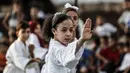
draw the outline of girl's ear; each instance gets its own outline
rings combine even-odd
[[[53,27],[51,30],[54,36],[56,33],[56,31]]]

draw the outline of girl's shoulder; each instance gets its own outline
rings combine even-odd
[[[52,50],[58,51],[59,50],[65,47],[66,46],[64,46],[59,42],[53,39],[51,39],[49,45],[49,51],[51,49]],[[52,49],[52,48],[53,48],[54,49]]]
[[[130,57],[130,53],[126,53],[125,56],[126,57]]]
[[[11,47],[19,47],[19,49],[22,45],[23,47],[23,43],[20,39],[16,39],[10,46]]]
[[[130,60],[129,56],[130,58],[130,53],[126,53],[124,56],[125,61],[126,60]]]

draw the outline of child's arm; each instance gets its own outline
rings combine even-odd
[[[123,73],[128,73],[128,72],[130,69],[130,67],[129,67],[125,69]]]
[[[41,59],[39,58],[34,58],[30,60],[27,65],[34,62],[40,63],[41,61]]]
[[[34,58],[34,53],[33,53],[35,46],[31,44],[29,46],[29,51],[30,55],[32,58],[28,64],[33,63],[31,62],[36,62],[40,63],[41,61],[41,59],[39,58]]]
[[[92,34],[91,29],[92,23],[90,18],[88,18],[85,23],[83,29],[82,34],[80,38],[77,43],[76,52],[74,53],[77,53],[82,45],[83,45],[84,42],[92,37]]]
[[[35,47],[33,47],[35,46],[31,44],[27,47],[29,48],[29,52],[31,57],[34,58],[34,53],[33,52]]]
[[[99,53],[96,53],[96,57],[102,61],[106,64],[108,63],[108,60]]]

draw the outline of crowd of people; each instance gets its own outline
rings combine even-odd
[[[95,24],[93,24],[91,19],[87,17],[85,23],[80,17],[80,10],[81,9],[76,6],[71,5],[70,3],[66,3],[61,11],[54,14],[46,14],[35,4],[31,6],[29,11],[29,15],[26,16],[22,10],[22,5],[20,1],[14,1],[12,5],[12,11],[8,12],[3,19],[2,23],[1,23],[3,26],[2,30],[3,29],[9,32],[4,32],[0,31],[0,73],[55,73],[130,73],[130,58],[129,60],[130,54],[130,0],[125,0],[124,3],[125,8],[122,14],[115,22],[118,22],[117,26],[115,26],[111,23],[105,21],[107,20],[102,16],[100,15],[94,16],[96,17]]]

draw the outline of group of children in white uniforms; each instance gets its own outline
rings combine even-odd
[[[70,9],[65,12],[57,13],[49,17],[45,21],[43,28],[44,33],[43,34],[48,37],[47,38],[49,41],[49,49],[45,59],[45,63],[42,68],[41,73],[73,73],[75,72],[75,68],[84,50],[83,46],[82,46],[85,41],[91,38],[92,34],[91,32],[91,28],[92,22],[91,24],[91,19],[88,18],[85,23],[83,29],[82,34],[79,40],[74,40],[76,34],[75,31],[77,25],[78,19],[78,13],[75,7],[71,6],[70,5]],[[29,25],[24,22],[22,22],[18,25],[17,30],[18,39],[12,44],[7,52],[6,57],[7,61],[7,65],[5,68],[4,73],[40,73],[40,70],[37,63],[41,61],[37,58],[33,58],[32,56],[32,52],[26,43],[27,38],[28,39],[30,30]]]
[[[6,55],[7,63],[7,65],[4,70],[3,73],[30,73],[28,72],[33,73],[40,73],[40,68],[39,70],[38,62],[40,62],[40,60],[36,58],[33,58],[32,54],[31,54],[33,50],[30,49],[32,48],[29,49],[27,44],[26,41],[28,39],[30,31],[29,25],[25,22],[23,21],[21,21],[18,25],[16,29],[16,33],[18,37],[17,40],[14,41],[9,48]]]

